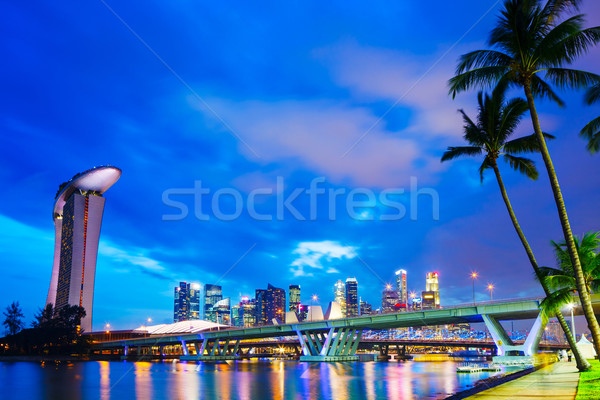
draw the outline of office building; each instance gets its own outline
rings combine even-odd
[[[266,315],[268,324],[273,324],[273,319],[277,319],[280,323],[285,323],[285,316],[286,294],[284,289],[277,288],[270,284],[268,284],[266,295]]]
[[[395,272],[396,278],[396,290],[398,295],[399,303],[406,305],[405,308],[408,308],[407,303],[408,305],[408,300],[407,277],[407,273],[405,269],[400,269]]]
[[[238,304],[231,306],[231,325],[237,327],[242,327],[243,325],[243,321],[241,317],[242,313],[241,308],[242,307]]]
[[[358,302],[357,280],[354,278],[347,278],[345,285],[346,317],[353,317],[359,315]]]
[[[334,288],[334,301],[340,304],[341,312],[343,317],[346,317],[346,290],[344,282],[341,280],[339,280],[335,283]]]
[[[371,304],[361,300],[360,303],[360,315],[371,315],[372,313],[372,308]]]
[[[430,272],[426,274],[426,291],[429,292],[433,292],[434,294],[435,308],[439,308],[440,304],[439,291],[438,272]]]
[[[302,304],[298,306],[297,317],[298,317],[298,321],[301,322],[306,320],[308,315],[309,307],[308,305],[302,305]]]
[[[382,292],[382,298],[381,309],[382,313],[396,312],[396,310],[400,308],[399,300],[397,291],[392,289],[390,285]]]
[[[211,309],[211,316],[214,316],[214,322],[227,325],[231,325],[230,317],[231,313],[230,304],[230,298],[225,298],[220,300],[213,305]]]
[[[297,312],[298,310],[298,306],[300,305],[301,301],[301,290],[299,285],[289,285],[289,306],[288,310]]]
[[[255,299],[256,305],[255,309],[256,317],[256,324],[260,326],[263,325],[267,325],[267,314],[266,310],[267,296],[267,291],[263,289],[256,289],[255,294]]]
[[[192,283],[180,282],[179,286],[175,287],[174,292],[174,322],[178,322],[188,320],[199,320],[200,285],[196,283]]]
[[[256,326],[256,300],[251,298],[251,300],[247,297],[243,297],[240,303],[241,311],[240,309],[241,316],[240,314],[241,323],[243,327],[251,327]]]
[[[204,296],[204,315],[203,319],[208,321],[217,322],[216,314],[214,314],[213,309],[214,305],[222,300],[222,287],[219,285],[210,284],[206,284],[204,288],[205,295]]]
[[[436,293],[437,292],[431,291],[422,291],[421,300],[421,309],[425,310],[429,309],[433,309],[437,308],[435,303]]]
[[[102,195],[121,177],[121,170],[114,167],[104,166],[91,169],[76,175],[70,180],[60,185],[55,200],[53,211],[53,219],[55,227],[55,242],[53,267],[46,304],[51,304],[56,311],[67,305],[84,307],[86,314],[80,322],[81,331],[92,332],[93,300],[96,263],[105,199]]]

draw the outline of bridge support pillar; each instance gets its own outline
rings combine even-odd
[[[196,349],[196,355],[191,355],[187,353],[178,358],[182,361],[214,361],[237,360],[241,360],[241,355],[238,354],[240,340],[235,338],[236,342],[233,348],[230,345],[230,339],[226,339],[222,346],[219,339],[203,339],[200,349],[198,351],[198,344],[194,343]]]
[[[499,322],[491,315],[482,314],[482,318],[492,337],[496,345],[498,355],[493,358],[494,363],[501,364],[534,364],[535,360],[534,355],[537,353],[540,340],[546,324],[539,313],[524,343],[518,345],[514,343]]]
[[[359,359],[355,354],[362,335],[362,329],[344,328],[330,328],[326,331],[306,330],[298,330],[296,331],[302,350],[300,361],[336,362],[341,361],[355,361]]]

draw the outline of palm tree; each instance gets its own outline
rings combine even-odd
[[[588,143],[587,148],[590,153],[594,154],[600,150],[600,116],[591,121],[581,130],[580,135],[588,139]],[[600,84],[597,84],[588,89],[585,98],[585,102],[590,105],[596,102],[600,101]]]
[[[558,243],[551,241],[557,260],[558,268],[542,267],[538,276],[541,283],[546,285],[552,292],[542,303],[542,309],[548,316],[557,311],[561,308],[572,302],[572,294],[577,291],[577,287],[570,258],[564,241]],[[577,237],[574,238],[584,274],[586,289],[591,293],[597,293],[600,289],[600,256],[598,252],[600,245],[600,232],[587,232],[580,242]]]
[[[566,209],[557,176],[543,135],[535,105],[534,98],[547,98],[563,106],[563,102],[552,89],[550,83],[560,88],[587,88],[600,82],[600,76],[579,70],[564,68],[592,46],[600,41],[600,27],[582,29],[583,15],[578,14],[561,21],[563,14],[578,8],[581,0],[506,0],[496,26],[491,33],[487,43],[494,49],[473,51],[462,56],[457,67],[457,75],[449,80],[450,92],[453,96],[474,86],[489,86],[501,81],[523,88],[528,104],[534,130],[549,178],[568,251],[574,270],[577,287],[584,314],[593,337],[597,353],[600,354],[600,327],[593,310],[589,293],[585,289],[583,272],[577,253]]]
[[[496,160],[501,157],[514,169],[534,180],[539,176],[533,160],[516,155],[529,152],[539,152],[539,147],[535,134],[515,139],[509,140],[522,117],[528,109],[527,103],[519,97],[505,102],[505,95],[506,85],[499,85],[494,90],[491,96],[479,92],[478,97],[479,109],[476,123],[462,110],[458,110],[462,115],[464,123],[464,139],[471,146],[449,147],[442,157],[442,162],[463,156],[477,156],[484,155],[484,159],[479,169],[480,177],[483,182],[484,172],[490,168],[494,171],[500,190],[511,220],[537,277],[540,277],[540,270],[531,248],[519,224],[511,204]],[[575,357],[578,369],[582,371],[589,369],[590,365],[581,355],[575,344],[575,340],[561,312],[557,311],[556,315]],[[548,289],[542,281],[542,285],[547,297],[551,294]],[[550,135],[546,134],[546,138],[554,138]]]

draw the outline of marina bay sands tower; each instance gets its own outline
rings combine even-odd
[[[121,176],[121,169],[109,166],[103,166],[91,169],[76,175],[70,180],[61,185],[57,194],[53,212],[53,218],[55,226],[55,243],[54,260],[49,292],[46,304],[52,304],[56,311],[67,305],[75,305],[84,306],[87,315],[81,320],[81,329],[91,333],[92,328],[93,296],[97,253],[105,200],[102,194],[112,186]]]

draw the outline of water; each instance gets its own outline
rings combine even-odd
[[[158,361],[154,362],[97,361],[77,362],[0,362],[0,399],[58,399],[62,400],[93,399],[107,400],[112,399],[262,399],[371,399],[438,399],[467,388],[476,381],[490,376],[496,373],[485,372],[470,374],[456,374],[456,362],[402,362],[303,363],[294,361],[264,360],[209,363]]]

